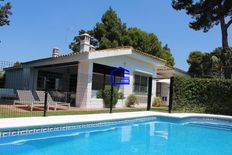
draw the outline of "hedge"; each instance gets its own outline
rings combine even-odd
[[[206,113],[217,114],[232,115],[232,80],[230,79],[207,79],[193,78],[175,77],[174,80],[174,87],[173,106],[173,110],[177,112],[185,112]]]

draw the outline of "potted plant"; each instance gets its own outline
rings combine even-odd
[[[110,85],[106,85],[104,90],[99,90],[97,94],[97,98],[102,98],[104,103],[104,105],[107,109],[108,108],[110,107],[111,97],[111,87]],[[119,98],[119,94],[118,89],[119,88],[113,87],[113,98],[112,103],[114,108],[117,103]]]
[[[134,94],[130,94],[127,98],[126,102],[126,106],[129,107],[134,107],[136,103],[137,105],[138,103],[138,99],[136,95]]]
[[[155,107],[160,107],[162,101],[160,97],[155,97],[153,100],[152,106]]]

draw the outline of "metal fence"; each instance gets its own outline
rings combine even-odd
[[[0,72],[3,71],[4,68],[12,67],[14,64],[14,62],[6,61],[0,61]]]
[[[126,112],[139,111],[152,110],[166,112],[168,111],[169,95],[169,85],[164,89],[163,85],[158,83],[157,79],[153,79],[149,82],[149,78],[134,76],[133,79],[129,85],[117,85],[111,87],[110,76],[108,73],[93,72],[92,74],[87,74],[78,72],[78,66],[74,64],[66,66],[45,66],[38,68],[34,67],[34,68],[21,67],[19,64],[13,67],[12,67],[14,63],[0,62],[1,67],[0,76],[0,118],[13,117],[28,117],[37,116],[64,115],[81,114],[104,113],[114,112]],[[157,106],[154,101],[157,96],[159,97],[160,101]],[[119,81],[121,77],[115,75],[113,80]]]

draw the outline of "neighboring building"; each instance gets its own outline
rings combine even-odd
[[[59,55],[58,49],[54,47],[52,57],[27,62],[23,63],[19,66],[5,69],[6,79],[5,87],[17,89],[29,89],[33,91],[44,88],[44,77],[47,77],[50,82],[49,89],[56,90],[60,90],[66,92],[75,92],[76,96],[76,101],[75,106],[80,107],[94,108],[99,107],[103,107],[102,99],[96,98],[98,90],[103,89],[104,85],[110,85],[110,72],[117,67],[122,67],[130,72],[129,77],[130,84],[120,86],[119,90],[123,93],[125,97],[133,93],[139,96],[141,105],[146,104],[148,85],[148,77],[170,77],[177,74],[177,75],[188,76],[186,73],[175,68],[167,67],[165,60],[159,58],[137,50],[130,47],[115,48],[102,50],[96,50],[90,43],[90,37],[87,33],[80,36],[80,52],[67,54],[68,55]],[[156,80],[153,80],[152,97],[159,96],[165,100],[169,101],[163,97],[168,97],[169,86],[167,81],[160,81],[156,87]],[[124,106],[125,100],[121,102],[118,102],[117,106],[120,107]],[[116,76],[116,80],[121,76]]]

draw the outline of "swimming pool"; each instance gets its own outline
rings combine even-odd
[[[48,127],[33,129],[26,131],[15,131],[10,134],[3,135],[0,139],[0,155],[7,155],[15,154],[20,155],[59,155],[64,154],[69,155],[90,154],[111,154],[115,155],[122,154],[136,154],[147,155],[152,154],[163,155],[173,155],[202,154],[206,155],[210,154],[221,155],[232,155],[232,122],[229,120],[223,120],[204,118],[197,118],[193,117],[181,119],[166,117],[145,117],[141,118],[101,122],[92,122],[84,124],[71,124],[59,126]]]

